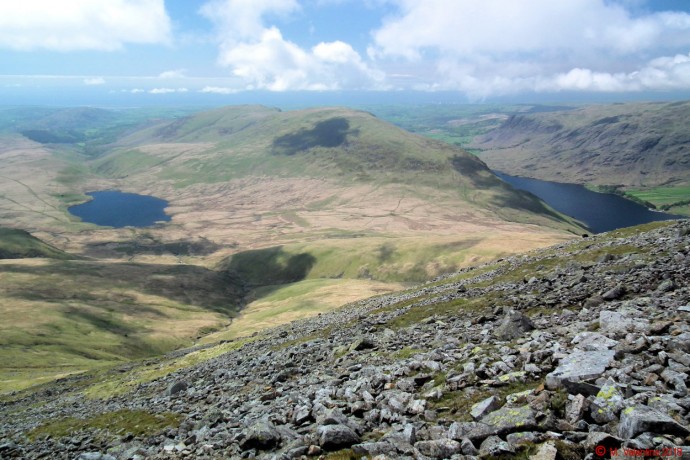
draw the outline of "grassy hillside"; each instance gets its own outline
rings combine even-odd
[[[3,320],[0,330],[0,392],[17,389],[65,374],[159,354],[191,343],[199,336],[228,325],[238,311],[243,290],[237,280],[224,274],[195,266],[179,265],[140,264],[78,260],[36,259],[0,260],[0,310]]]
[[[325,108],[285,112],[260,105],[222,108],[156,124],[122,138],[115,149],[90,163],[96,173],[126,185],[132,191],[142,191],[170,200],[174,231],[180,240],[200,233],[211,240],[234,244],[232,267],[252,284],[267,285],[310,278],[330,278],[373,279],[392,282],[417,281],[466,265],[470,259],[490,257],[478,249],[482,240],[492,245],[511,231],[522,236],[506,252],[534,246],[523,238],[530,230],[506,226],[518,223],[580,233],[577,224],[554,212],[533,196],[514,190],[495,177],[482,161],[458,148],[445,143],[406,132],[366,112],[340,108]],[[382,259],[376,254],[387,244],[395,249],[391,258]],[[273,257],[294,257],[293,261],[280,260],[285,266],[278,267]],[[255,272],[265,279],[254,284]]]
[[[406,132],[365,112],[336,108],[286,112],[259,106],[247,106],[218,109],[147,128],[123,139],[120,148],[94,162],[94,169],[105,176],[136,181],[139,176],[154,177],[179,189],[201,184],[214,184],[252,177],[257,178],[269,177],[327,179],[338,185],[350,186],[360,183],[377,187],[393,184],[414,184],[421,196],[421,187],[428,187],[446,193],[455,193],[455,199],[467,205],[499,213],[507,208],[525,213],[523,220],[530,220],[535,216],[546,217],[554,225],[563,220],[539,202],[506,186],[492,174],[483,162],[456,147]],[[520,212],[512,214],[512,220],[520,221]]]
[[[568,111],[511,116],[498,128],[476,138],[472,147],[483,151],[479,156],[493,168],[510,174],[546,180],[584,184],[622,191],[670,211],[690,213],[690,136],[686,130],[690,116],[690,102],[619,104],[590,106]]]
[[[0,225],[25,229],[60,250],[79,256],[80,260],[21,259],[0,261],[0,303],[4,317],[0,361],[12,364],[0,369],[0,390],[10,391],[64,374],[150,356],[187,344],[211,332],[217,337],[238,337],[267,326],[320,313],[352,300],[386,292],[463,267],[569,239],[583,230],[530,195],[515,191],[494,176],[482,161],[446,143],[408,133],[365,112],[334,108],[287,112],[256,106],[224,108],[165,120],[151,120],[138,129],[121,131],[118,123],[101,119],[92,126],[99,142],[117,131],[116,142],[99,144],[101,150],[86,151],[87,143],[43,144],[15,134],[5,135],[0,154],[7,180],[0,182]],[[115,189],[168,199],[171,222],[146,228],[106,228],[80,222],[66,211],[68,206],[83,200],[85,191]],[[65,128],[89,112],[62,113]],[[241,304],[249,306],[238,316]]]
[[[11,259],[32,258],[73,259],[74,257],[34,237],[26,231],[0,227],[0,259]]]

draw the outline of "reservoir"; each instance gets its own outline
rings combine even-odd
[[[82,221],[102,226],[107,226],[119,228],[128,226],[137,227],[145,227],[154,225],[157,221],[170,221],[170,217],[164,212],[169,202],[159,198],[111,190],[112,191],[98,191],[86,193],[94,199],[85,203],[73,206],[68,209],[70,213],[82,219]]]
[[[494,171],[497,176],[517,189],[528,191],[541,199],[557,211],[572,217],[587,225],[593,233],[598,233],[655,221],[685,218],[681,216],[653,211],[639,204],[617,195],[593,192],[580,185],[544,181],[528,178],[512,176]]]

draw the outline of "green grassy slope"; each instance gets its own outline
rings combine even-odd
[[[34,237],[26,231],[0,227],[0,259],[10,259],[33,258],[39,257],[43,258],[60,259],[73,259],[74,257]]]
[[[123,273],[123,267],[99,265],[67,265],[51,266],[48,274],[46,267],[21,264],[9,265],[1,264],[0,275],[4,282],[0,295],[4,320],[0,332],[0,392],[14,390],[65,374],[156,355],[193,343],[194,339],[228,324],[238,311],[236,295],[228,294],[228,288],[217,275],[200,271],[174,274],[162,268],[127,266],[128,276]],[[173,286],[177,281],[191,289],[196,299],[190,299],[187,292]],[[159,281],[167,280],[160,289],[153,286]],[[204,288],[190,285],[199,280]],[[95,278],[90,271],[98,271],[100,275]],[[144,283],[134,277],[141,276]]]
[[[57,258],[20,258],[0,260],[0,313],[3,317],[0,332],[0,393],[29,386],[67,374],[139,358],[157,355],[192,343],[197,337],[227,325],[238,312],[244,289],[237,279],[223,273],[191,265],[136,264],[91,260],[64,260],[68,255],[16,230],[2,232],[14,237],[2,239],[2,247],[8,247],[8,240],[14,248],[40,247],[44,252],[41,257],[57,256]]]

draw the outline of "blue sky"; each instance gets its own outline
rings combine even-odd
[[[690,94],[690,2],[679,0],[251,0],[24,0],[0,3],[0,96],[7,103],[61,102],[75,97],[80,103],[125,100],[130,104],[188,100],[219,101],[263,95],[369,93],[386,95],[414,91],[430,95],[448,95],[466,101],[582,95],[626,98],[642,95],[663,98]]]

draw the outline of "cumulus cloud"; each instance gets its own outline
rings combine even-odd
[[[42,49],[61,51],[86,50],[101,50],[110,51],[120,49],[127,43],[140,44],[155,44],[168,43],[170,39],[170,20],[166,12],[163,0],[61,0],[57,2],[42,0],[0,1],[0,47],[24,51]]]
[[[106,82],[104,78],[100,77],[90,77],[92,78],[87,78],[83,79],[84,84],[89,86],[102,85]]]
[[[148,93],[153,94],[161,94],[180,93],[184,93],[188,92],[188,88],[169,88],[163,87],[161,88],[154,88],[148,91]]]
[[[502,0],[389,0],[398,7],[398,13],[385,19],[383,25],[372,34],[373,42],[368,51],[370,58],[385,62],[408,62],[428,72],[417,72],[416,85],[418,89],[459,89],[478,97],[527,91],[591,90],[598,91],[618,91],[688,87],[684,61],[675,54],[685,55],[690,47],[690,15],[681,12],[631,13],[630,2],[599,0],[528,0],[520,2],[507,2]]]
[[[639,69],[628,73],[619,73],[597,72],[588,69],[576,68],[569,71],[538,82],[535,86],[541,90],[553,91],[570,90],[579,90],[611,92],[654,90],[678,90],[690,88],[690,54],[656,58]]]
[[[230,68],[233,74],[244,81],[246,89],[266,89],[274,91],[297,90],[365,89],[382,85],[383,73],[371,68],[350,45],[341,41],[319,43],[310,49],[306,49],[285,38],[276,26],[264,26],[266,16],[287,15],[301,8],[296,0],[214,0],[202,6],[201,13],[215,23],[220,47],[218,61],[221,66]]]

